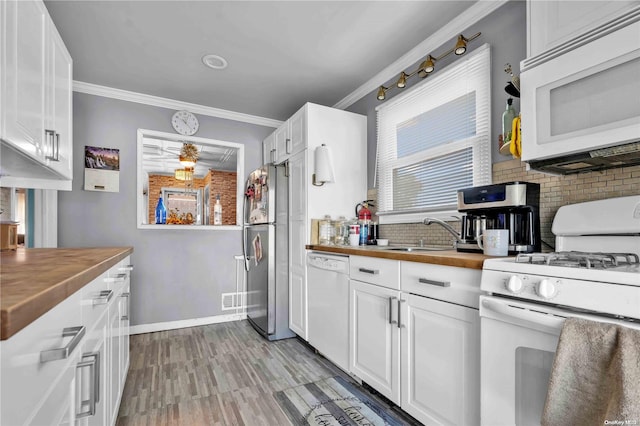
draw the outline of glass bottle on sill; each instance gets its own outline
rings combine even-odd
[[[166,224],[167,212],[167,211],[163,202],[162,193],[163,192],[160,192],[158,202],[156,206],[155,213],[155,223],[158,224]]]
[[[517,115],[515,110],[513,107],[513,99],[508,97],[506,104],[506,108],[502,116],[502,145],[506,144],[510,142],[512,138],[512,129],[513,121]]]

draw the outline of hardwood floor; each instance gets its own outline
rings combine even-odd
[[[273,392],[338,375],[349,377],[297,339],[268,342],[256,333],[246,320],[226,323],[131,336],[131,358],[129,371],[116,425],[244,425],[253,426],[262,425],[275,426],[291,424],[274,399]]]

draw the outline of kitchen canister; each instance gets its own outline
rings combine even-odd
[[[324,218],[319,221],[319,245],[333,245],[334,243],[335,230],[333,226],[331,218],[329,215],[325,215]]]
[[[352,246],[357,246],[359,245],[360,233],[360,225],[358,224],[350,224],[349,227],[349,245]]]

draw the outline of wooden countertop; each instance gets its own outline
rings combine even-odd
[[[10,252],[2,252],[0,259],[0,340],[6,340],[87,284],[96,278],[133,252],[133,247],[111,247],[107,248],[58,248],[20,249]]]
[[[389,247],[367,246],[336,246],[314,245],[306,245],[306,249],[311,250],[343,254],[373,257],[415,262],[436,264],[450,266],[478,269],[482,269],[484,260],[492,257],[477,253],[468,253],[458,252],[454,249],[446,250],[408,252],[389,250]]]

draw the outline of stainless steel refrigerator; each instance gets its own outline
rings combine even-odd
[[[254,328],[268,340],[276,340],[295,336],[288,326],[288,195],[288,182],[285,166],[265,165],[249,174],[245,187],[244,206],[243,247],[247,277],[247,318]]]

